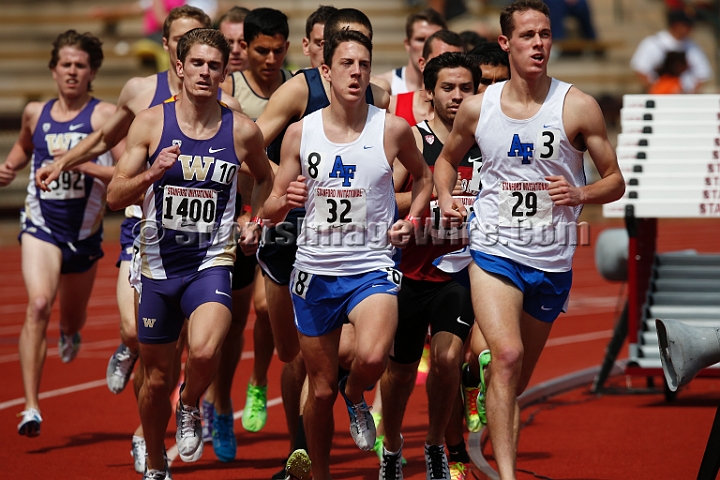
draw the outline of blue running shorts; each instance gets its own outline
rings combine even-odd
[[[487,254],[471,249],[471,254],[476,264],[485,271],[502,276],[512,281],[524,294],[523,310],[538,320],[549,323],[554,322],[561,312],[567,311],[567,303],[572,282],[572,270],[565,272],[547,272],[521,264],[506,258]]]
[[[297,328],[304,336],[321,336],[329,333],[339,328],[346,322],[351,311],[364,299],[375,294],[386,294],[397,295],[400,289],[402,275],[397,269],[387,268],[349,276],[335,276],[315,275],[304,272],[297,269],[293,269],[289,286],[295,313],[295,323]]]

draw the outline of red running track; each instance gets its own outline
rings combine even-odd
[[[135,401],[130,389],[116,396],[106,389],[104,377],[107,361],[119,342],[115,296],[117,243],[109,236],[90,303],[88,322],[83,331],[83,345],[77,360],[63,365],[55,350],[58,334],[57,305],[48,331],[49,350],[41,384],[42,435],[32,439],[16,435],[17,415],[23,408],[20,369],[17,354],[17,339],[23,320],[27,299],[20,271],[20,249],[14,245],[0,248],[0,371],[0,418],[2,478],[58,479],[137,478],[129,452],[131,435],[139,421]],[[523,422],[531,421],[522,429],[518,462],[518,478],[609,479],[694,478],[697,472],[720,393],[717,381],[702,379],[694,381],[671,406],[665,403],[662,392],[639,395],[627,395],[626,378],[617,376],[609,381],[622,395],[590,395],[586,386],[528,408],[522,414]],[[580,247],[576,253],[570,311],[556,323],[531,385],[600,364],[622,301],[622,285],[603,281],[595,271],[592,247]],[[237,420],[238,452],[236,462],[219,463],[208,445],[202,459],[194,464],[174,463],[172,469],[175,479],[267,479],[278,470],[289,449],[279,391],[280,361],[274,359],[269,374],[269,421],[261,433],[246,433]],[[374,454],[358,451],[349,436],[347,415],[341,402],[335,404],[336,433],[332,455],[334,479],[377,478],[378,463]],[[705,252],[717,251],[720,221],[660,221],[659,251],[693,248]],[[411,398],[405,421],[405,479],[425,479],[423,448],[427,411],[425,389],[417,387]],[[251,365],[252,335],[246,334],[246,353],[237,372],[233,395],[236,411],[243,406]],[[622,227],[618,221],[593,220],[592,237],[608,226]],[[174,445],[174,426],[170,428],[166,442],[168,448]],[[644,387],[644,379],[629,379],[637,387]],[[485,446],[486,456],[491,456],[490,445]]]

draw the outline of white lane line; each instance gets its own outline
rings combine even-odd
[[[91,329],[100,326],[105,326],[117,322],[119,323],[119,313],[114,314],[93,316],[88,319],[82,330]],[[0,327],[0,336],[11,335],[18,335],[21,331],[24,324],[19,324]],[[48,326],[47,332],[59,330],[59,322],[52,321]]]
[[[39,394],[39,399],[49,398],[68,394],[90,389],[106,385],[106,379],[102,379],[71,386],[45,392]],[[24,405],[25,399],[24,397],[0,403],[0,411],[17,405]]]
[[[81,345],[81,349],[88,350],[99,349],[118,346],[120,341],[119,339],[108,340],[83,343]],[[19,353],[0,355],[0,364],[10,362],[19,361]],[[47,348],[47,356],[58,356],[58,347]]]
[[[174,444],[171,448],[167,450],[168,464],[171,465],[174,460],[178,458],[178,453],[177,444]],[[272,399],[267,402],[267,408],[272,407],[283,403],[281,396],[276,398]],[[234,420],[242,417],[244,409],[242,409],[234,412],[233,416]]]
[[[546,343],[546,347],[558,346],[595,340],[609,338],[613,336],[613,330],[607,330],[603,331],[593,332],[549,339]]]

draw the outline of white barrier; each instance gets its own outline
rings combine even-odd
[[[622,199],[603,206],[603,214],[607,217],[622,218],[629,214],[638,218],[720,218],[720,95],[625,95],[621,115],[622,132],[618,137],[617,155],[620,168],[626,182],[626,193]]]

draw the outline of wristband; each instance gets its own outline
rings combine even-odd
[[[254,223],[260,227],[264,226],[263,225],[263,222],[261,218],[257,216],[255,216],[251,218],[251,220],[247,223]]]
[[[242,207],[242,211],[248,213],[252,213],[252,206],[250,205],[243,205]]]
[[[421,218],[408,215],[403,219],[407,221],[408,221],[412,224],[414,229],[419,229],[420,227],[420,219]]]

